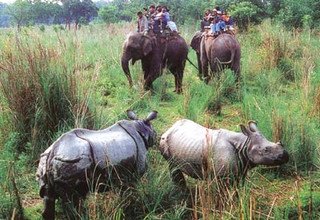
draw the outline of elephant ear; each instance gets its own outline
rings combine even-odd
[[[192,39],[190,44],[191,48],[195,50],[198,53],[200,53],[200,43],[202,38],[202,34],[201,32],[197,32],[193,38]]]
[[[142,44],[142,51],[144,56],[148,55],[152,50],[152,44],[151,39],[150,39],[146,37],[145,37]]]

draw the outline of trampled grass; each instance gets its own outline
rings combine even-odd
[[[95,25],[85,26],[76,32],[47,27],[42,31],[35,27],[25,28],[19,34],[9,30],[0,33],[0,68],[1,87],[2,91],[10,91],[13,87],[33,83],[35,88],[43,88],[38,90],[31,88],[29,92],[16,93],[0,94],[0,194],[5,196],[0,199],[0,218],[11,218],[17,211],[17,199],[22,201],[25,215],[30,219],[40,218],[42,206],[34,176],[38,154],[69,127],[85,127],[104,128],[123,118],[127,109],[134,109],[141,118],[154,109],[159,112],[159,117],[153,123],[159,137],[167,129],[178,119],[188,118],[211,128],[223,128],[239,131],[238,124],[251,120],[256,120],[261,131],[268,139],[276,141],[280,139],[290,154],[290,163],[279,168],[256,168],[250,173],[244,186],[230,190],[225,198],[221,199],[215,181],[199,181],[188,178],[188,189],[183,190],[175,187],[171,181],[167,162],[161,156],[156,147],[150,150],[148,157],[148,171],[134,189],[130,189],[123,193],[116,189],[104,194],[91,193],[85,204],[85,212],[81,214],[82,219],[230,219],[295,219],[300,217],[318,219],[320,205],[318,197],[320,190],[319,182],[320,98],[319,86],[320,80],[320,58],[313,54],[319,54],[320,50],[317,37],[310,30],[286,32],[282,27],[266,21],[262,25],[250,28],[248,32],[237,36],[242,48],[242,84],[240,89],[235,86],[233,77],[230,71],[226,71],[221,78],[206,85],[198,78],[196,69],[189,64],[186,65],[182,95],[174,94],[174,78],[168,71],[154,82],[155,93],[145,92],[142,85],[142,72],[140,62],[130,67],[135,85],[130,89],[120,66],[122,44],[129,31],[134,29],[133,24],[105,25]],[[25,128],[26,139],[36,141],[24,143],[28,150],[17,153],[16,149],[21,146],[21,138],[15,125],[11,102],[15,103],[22,112],[35,108],[32,114],[25,114],[24,119],[58,126],[49,135],[46,127],[37,127],[46,137],[37,144],[38,139],[29,139],[36,134],[33,125]],[[56,109],[42,103],[57,103],[70,109],[70,113],[63,122],[71,120],[67,125],[58,123],[61,116]],[[188,43],[196,29],[191,26],[179,28]],[[3,166],[14,160],[15,176]],[[13,194],[12,179],[16,181],[20,199]],[[196,63],[195,53],[190,49],[188,57]],[[58,218],[65,218],[62,210],[58,208]],[[37,145],[44,143],[36,152],[31,150]],[[15,76],[11,82],[7,80],[9,76]],[[49,123],[53,117],[56,123]],[[32,102],[27,99],[32,94]],[[31,67],[38,71],[29,71]],[[31,151],[34,155],[27,154]]]

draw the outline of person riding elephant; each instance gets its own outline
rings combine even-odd
[[[175,78],[175,92],[179,93],[182,92],[182,85],[183,73],[188,52],[188,46],[185,40],[180,35],[176,34],[176,35],[167,37],[146,35],[139,33],[130,33],[124,43],[121,61],[122,68],[129,82],[130,87],[133,84],[129,68],[129,61],[132,60],[133,65],[137,60],[141,60],[144,77],[144,88],[148,90],[152,89],[152,84],[154,80],[160,76],[163,68],[167,67],[174,76]]]
[[[215,38],[211,36],[206,35],[198,31],[192,39],[191,43],[191,47],[196,51],[198,62],[199,72],[199,76],[203,78],[207,84],[210,80],[210,76],[208,73],[208,65],[210,65],[210,70],[214,75],[218,74],[221,70],[225,68],[229,68],[234,71],[236,78],[237,82],[240,82],[240,67],[241,49],[239,43],[233,35],[227,34],[222,34]]]

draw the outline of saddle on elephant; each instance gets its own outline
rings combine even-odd
[[[228,29],[220,30],[220,31],[216,33],[212,33],[211,30],[210,26],[205,26],[204,29],[203,36],[207,37],[206,38],[210,37],[217,38],[219,35],[224,34],[229,34],[233,36],[237,35],[236,34],[235,29],[231,28],[233,29],[226,28]]]

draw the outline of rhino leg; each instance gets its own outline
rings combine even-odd
[[[170,164],[169,166],[170,168],[172,181],[178,186],[182,188],[185,188],[186,186],[186,182],[183,174],[181,170],[176,168],[173,164]]]
[[[62,201],[62,205],[64,212],[68,219],[77,219],[77,216],[82,216],[84,213],[82,205],[82,201],[80,197],[76,195],[68,195],[64,197],[63,196],[61,203]]]
[[[48,187],[45,191],[45,194],[43,198],[44,206],[44,210],[42,214],[43,218],[47,220],[50,220],[55,218],[55,196],[53,191],[54,190]]]

